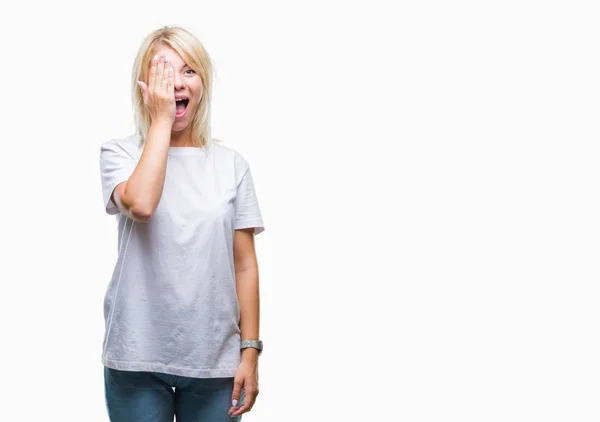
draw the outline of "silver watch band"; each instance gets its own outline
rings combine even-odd
[[[258,355],[260,356],[262,352],[263,348],[263,344],[261,340],[241,340],[240,350],[241,349],[242,350],[246,348],[254,348],[258,350]]]

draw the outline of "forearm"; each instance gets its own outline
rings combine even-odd
[[[172,125],[167,121],[156,121],[150,127],[141,157],[135,169],[126,184],[124,198],[121,199],[124,205],[129,209],[133,209],[142,214],[151,215],[157,207],[161,197],[164,185],[168,152],[170,144],[171,129]]]
[[[240,310],[240,322],[241,338],[251,340],[259,339],[260,304],[259,295],[259,280],[257,267],[251,267],[242,271],[236,272],[236,286]],[[258,350],[251,348],[247,348],[242,351],[242,358],[256,358],[258,355]]]

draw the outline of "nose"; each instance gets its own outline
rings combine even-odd
[[[174,76],[174,86],[175,90],[184,88],[184,85],[182,76],[176,73]]]

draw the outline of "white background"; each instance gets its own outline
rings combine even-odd
[[[2,59],[0,63],[1,213],[1,421],[106,421],[102,372],[103,298],[116,256],[116,222],[103,212],[98,160],[101,142],[131,133],[130,72],[136,51],[147,32],[165,24],[183,24],[201,39],[215,63],[213,135],[241,152],[251,165],[267,231],[256,238],[261,280],[261,334],[266,349],[260,360],[260,393],[254,409],[243,417],[246,422],[295,421],[599,421],[600,368],[598,258],[600,253],[599,196],[599,14],[595,2],[571,1],[306,1],[159,1],[155,2],[29,2],[1,6]]]

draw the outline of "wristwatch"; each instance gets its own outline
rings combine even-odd
[[[260,340],[241,340],[241,344],[240,349],[242,350],[246,348],[254,348],[258,350],[258,355],[260,356],[262,352],[263,348],[263,342]]]

